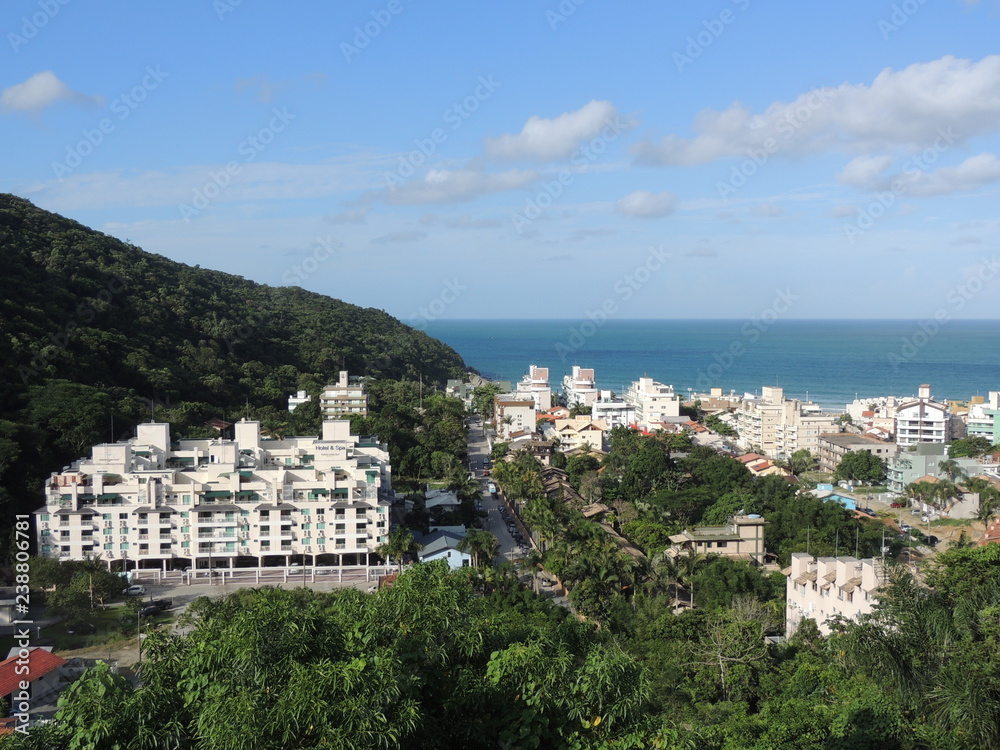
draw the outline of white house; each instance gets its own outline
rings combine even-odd
[[[423,546],[418,555],[418,559],[422,562],[429,562],[441,559],[447,560],[450,568],[455,569],[472,565],[471,555],[466,552],[458,551],[457,546],[466,535],[443,530],[439,530],[421,537],[417,541]]]
[[[885,570],[882,562],[873,558],[859,560],[850,556],[816,558],[806,553],[792,553],[791,566],[783,571],[786,576],[786,637],[791,637],[805,618],[814,619],[822,634],[827,635],[831,632],[828,620],[836,616],[856,620],[862,615],[872,611],[879,588],[885,581]]]
[[[598,390],[596,386],[594,368],[584,368],[574,365],[571,374],[564,376],[562,388],[565,404],[569,407],[578,406],[589,407],[598,399]]]
[[[634,404],[614,398],[611,390],[600,390],[598,399],[591,406],[591,419],[596,420],[603,420],[610,430],[617,426],[628,427],[636,422],[636,408]]]
[[[951,438],[951,419],[947,405],[934,401],[931,397],[931,386],[923,383],[919,388],[917,397],[903,402],[897,407],[895,434],[897,445],[906,446],[918,443],[948,443]]]
[[[634,381],[624,394],[624,401],[634,407],[637,425],[640,429],[651,430],[661,423],[674,421],[680,414],[680,398],[675,393],[672,385],[666,385],[647,377],[641,377],[638,381]]]
[[[548,369],[531,364],[528,372],[521,381],[517,384],[515,392],[520,399],[531,398],[534,402],[536,411],[546,411],[552,407],[552,392],[550,386]]]

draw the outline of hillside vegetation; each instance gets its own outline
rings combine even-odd
[[[135,422],[152,417],[172,422],[174,435],[201,435],[207,418],[273,418],[284,409],[286,395],[302,387],[315,393],[341,370],[383,378],[439,382],[462,373],[464,364],[455,350],[379,310],[362,308],[296,287],[270,287],[229,274],[184,265],[112,238],[11,195],[0,195],[0,251],[4,268],[0,278],[0,515],[36,507],[41,483],[48,473],[79,457],[95,442],[128,437]]]

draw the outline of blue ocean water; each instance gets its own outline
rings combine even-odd
[[[573,365],[594,368],[599,387],[619,391],[643,374],[672,385],[681,395],[718,386],[728,393],[758,392],[762,386],[782,385],[788,397],[809,398],[829,410],[840,411],[856,397],[915,395],[920,384],[929,383],[936,399],[965,399],[1000,389],[1000,321],[948,320],[940,323],[890,320],[778,320],[774,322],[737,320],[608,320],[598,325],[589,321],[551,320],[440,320],[429,323],[426,332],[452,346],[469,365],[491,379],[520,380],[531,364],[549,367],[552,386],[556,390]]]

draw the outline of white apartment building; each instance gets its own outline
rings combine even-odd
[[[655,429],[660,423],[677,419],[680,415],[680,399],[674,392],[673,385],[666,385],[647,377],[641,377],[638,381],[634,381],[624,394],[624,401],[634,407],[636,417],[635,422],[640,429],[648,430]]]
[[[375,548],[387,537],[392,484],[388,446],[375,438],[351,435],[348,420],[325,420],[321,436],[261,439],[259,422],[241,421],[235,425],[235,439],[195,439],[172,442],[168,423],[139,424],[135,439],[92,447],[91,455],[52,475],[45,486],[45,505],[34,512],[39,554],[62,559],[99,557],[115,570],[286,566],[294,560],[306,565],[367,565],[376,562]]]
[[[931,443],[948,443],[951,439],[951,417],[947,405],[934,401],[931,397],[931,387],[927,383],[919,386],[917,398],[903,401],[896,410],[895,439],[898,445],[906,446],[924,442]]]
[[[877,428],[894,435],[897,408],[905,400],[894,396],[882,396],[863,399],[856,399],[845,407],[845,413],[850,416],[853,424],[863,429],[872,428]]]
[[[509,441],[512,434],[524,431],[532,434],[536,429],[536,405],[533,399],[523,397],[518,393],[512,394],[497,394],[494,398],[494,426],[498,441],[504,442]]]
[[[363,378],[349,376],[347,371],[340,371],[338,383],[326,386],[323,391],[320,403],[323,416],[328,419],[339,416],[366,416],[368,412],[367,396]]]
[[[819,455],[819,436],[836,430],[836,415],[824,414],[816,403],[784,398],[783,387],[763,387],[761,397],[746,395],[736,413],[736,428],[739,434],[738,443],[744,449],[755,447],[768,457],[791,456],[796,450],[807,449],[815,455]]]
[[[636,409],[634,405],[621,400],[614,399],[613,394],[610,390],[600,390],[598,399],[591,406],[591,419],[596,420],[603,420],[610,430],[617,426],[628,427],[636,422]]]
[[[552,392],[550,386],[548,369],[531,364],[528,372],[521,381],[517,383],[515,394],[522,399],[530,397],[534,402],[536,411],[540,412],[547,411],[552,407]]]
[[[584,368],[574,365],[570,374],[563,378],[562,389],[565,405],[571,408],[575,406],[591,407],[598,398],[598,391],[596,387],[595,372],[593,368]]]
[[[290,412],[295,410],[298,406],[311,401],[311,396],[309,396],[305,390],[298,390],[296,394],[288,396],[288,411]]]
[[[792,553],[790,567],[783,571],[786,575],[786,637],[791,637],[805,618],[813,619],[823,635],[830,635],[829,620],[836,616],[856,620],[863,614],[871,612],[877,598],[878,589],[885,582],[885,570],[882,561],[872,558],[859,560],[850,556],[816,558],[806,553]]]
[[[981,402],[977,401],[971,403],[966,419],[968,437],[982,437],[990,441],[994,445],[1000,443],[1000,391],[990,391],[987,399]]]

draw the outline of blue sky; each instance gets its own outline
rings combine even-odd
[[[931,318],[943,309],[953,317],[995,318],[1000,307],[1000,214],[1000,3],[957,0],[770,4],[755,0],[613,4],[596,0],[490,3],[407,0],[347,3],[186,0],[158,3],[9,0],[0,10],[0,87],[1,189],[178,261],[231,272],[265,283],[298,285],[424,325],[436,318],[585,318],[601,308],[623,318],[752,317],[784,295],[784,316],[800,318]]]

